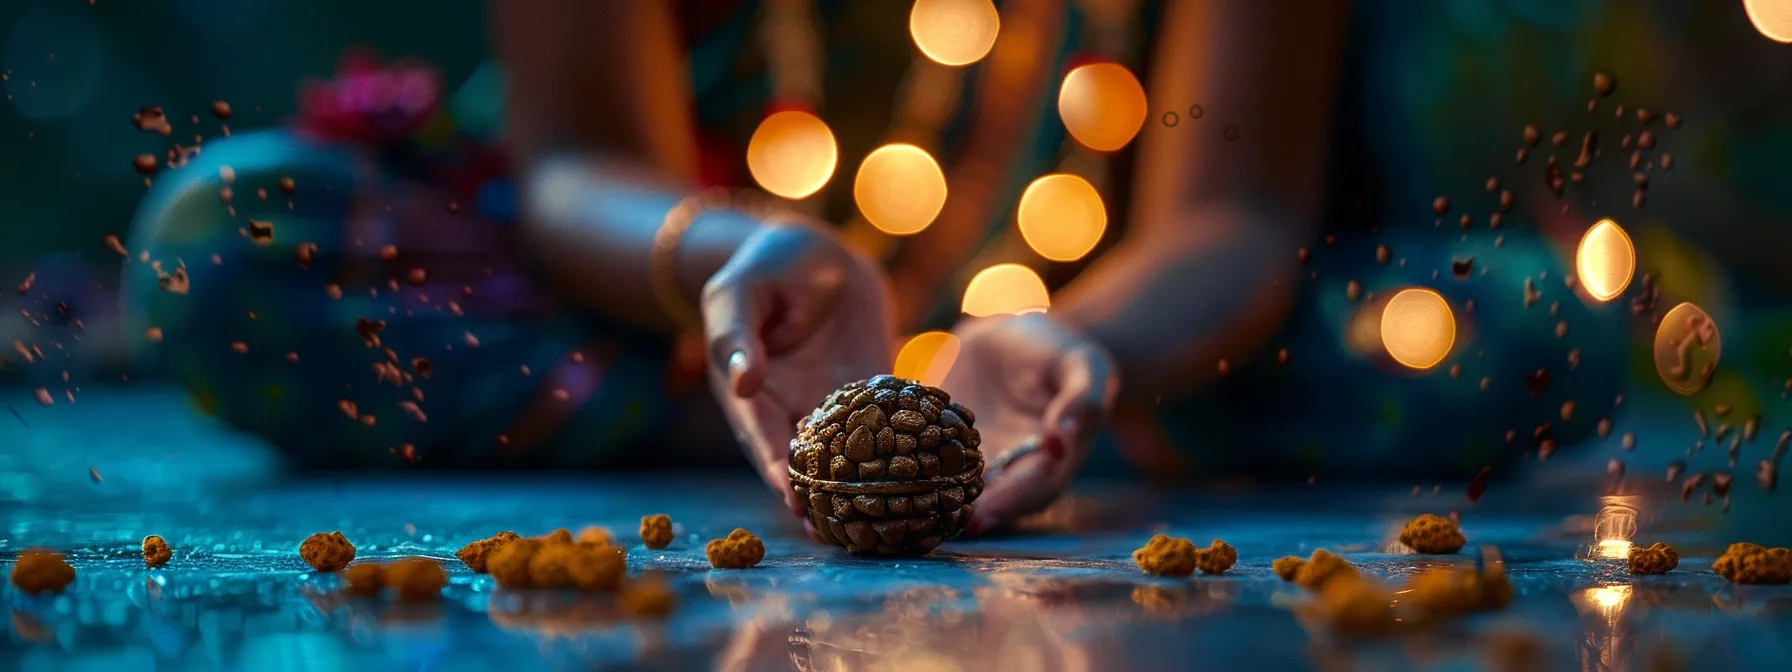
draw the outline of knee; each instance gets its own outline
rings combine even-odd
[[[328,282],[318,270],[343,240],[356,180],[353,161],[342,151],[276,131],[246,134],[205,146],[204,152],[183,166],[158,175],[131,223],[121,281],[121,311],[135,363],[142,369],[167,371],[173,355],[190,348],[223,348],[240,339],[230,332],[256,312],[275,309],[284,292],[305,281],[320,287]],[[314,257],[314,263],[301,263],[304,256]]]

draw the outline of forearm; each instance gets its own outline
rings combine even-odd
[[[671,184],[641,179],[639,168],[599,158],[566,156],[543,160],[524,175],[522,237],[525,252],[539,273],[561,290],[563,295],[579,307],[643,327],[666,331],[678,325],[653,288],[654,240],[664,224],[669,211],[694,192]],[[727,262],[737,248],[762,225],[755,217],[738,210],[711,210],[700,213],[680,237],[670,260],[682,297],[694,306],[705,282]]]
[[[1221,358],[1236,365],[1261,353],[1290,312],[1299,284],[1296,233],[1303,228],[1286,222],[1287,215],[1232,205],[1218,205],[1192,215],[1202,226],[1181,227],[1150,235],[1129,237],[1089,267],[1079,279],[1055,295],[1051,314],[1079,329],[1109,349],[1121,371],[1123,402],[1143,403],[1189,391],[1217,377]]]

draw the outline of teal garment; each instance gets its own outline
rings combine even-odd
[[[263,131],[207,144],[203,154],[183,168],[159,175],[136,216],[127,245],[161,267],[130,258],[123,273],[123,313],[140,369],[168,374],[186,386],[201,409],[281,446],[300,463],[328,467],[398,465],[414,460],[426,465],[600,462],[638,439],[670,410],[661,382],[666,345],[537,302],[539,290],[502,251],[512,197],[489,185],[465,201],[466,213],[448,212],[455,195],[409,176],[396,161],[354,145],[309,139],[287,131]],[[566,425],[577,429],[536,454],[507,456],[501,438],[552,372],[576,352],[590,353],[585,380]],[[271,222],[271,239],[260,245],[247,232],[257,222]],[[385,327],[370,339],[363,321],[384,321]],[[387,243],[403,253],[390,261],[381,257]],[[290,197],[280,189],[285,178],[297,187]],[[421,285],[409,276],[415,268],[426,272]],[[229,205],[219,195],[228,187],[233,194]],[[430,234],[461,239],[434,241]],[[421,228],[447,221],[449,228]]]
[[[1616,134],[1585,110],[1592,93],[1589,59],[1582,53],[1604,16],[1601,2],[1532,3],[1466,0],[1420,3],[1374,0],[1356,3],[1334,140],[1330,209],[1320,235],[1305,243],[1312,260],[1302,267],[1301,294],[1287,325],[1254,361],[1242,363],[1210,390],[1164,404],[1162,443],[1175,451],[1171,463],[1196,474],[1246,474],[1271,478],[1466,479],[1520,457],[1540,457],[1596,438],[1599,422],[1616,417],[1618,396],[1631,387],[1623,371],[1630,338],[1628,300],[1594,303],[1570,292],[1576,222],[1611,216],[1629,222],[1635,211],[1627,197],[1596,204],[1572,187],[1563,201],[1551,196],[1543,178],[1552,131],[1573,128],[1574,144],[1556,151],[1566,176],[1584,129],[1599,128],[1615,146]],[[1373,300],[1406,287],[1432,287],[1449,301],[1459,327],[1455,348],[1443,362],[1427,372],[1406,369],[1348,344],[1353,323]],[[1623,153],[1611,146],[1610,156],[1587,170],[1594,178],[1629,181]],[[1525,123],[1543,124],[1545,138],[1524,166],[1515,163]],[[1493,228],[1501,189],[1512,190],[1514,205]],[[1439,218],[1432,207],[1439,195],[1450,198],[1449,214]],[[1224,100],[1205,103],[1209,115],[1224,117]],[[1465,277],[1456,277],[1455,264],[1473,259]],[[1390,263],[1377,262],[1379,246],[1390,249]],[[1287,366],[1274,361],[1283,347],[1291,354]],[[1566,236],[1549,222],[1568,219]],[[1361,298],[1349,298],[1350,283],[1359,283]],[[1484,186],[1491,177],[1500,182],[1492,194]],[[1527,280],[1538,296],[1527,300]]]

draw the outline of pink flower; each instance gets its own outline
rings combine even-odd
[[[440,105],[442,87],[440,76],[432,67],[416,62],[398,61],[383,65],[377,57],[364,52],[350,52],[341,59],[336,80],[326,82],[308,81],[300,86],[300,130],[323,138],[361,142],[377,146],[385,146],[407,139],[429,121]]]

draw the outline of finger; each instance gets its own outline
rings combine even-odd
[[[1043,419],[1046,431],[1041,450],[1060,456],[1083,454],[1111,408],[1115,388],[1110,383],[1113,378],[1105,355],[1091,348],[1078,348],[1059,359],[1057,393],[1047,407]]]
[[[767,302],[761,290],[754,289],[755,285],[720,274],[705,285],[700,304],[711,366],[725,373],[729,382],[728,391],[738,397],[749,397],[759,392],[765,381],[766,355],[761,333],[765,323]]]
[[[764,397],[743,402],[749,406],[753,418],[749,425],[748,449],[755,465],[766,485],[779,495],[793,515],[801,515],[791,484],[788,470],[789,446],[794,434],[794,427],[786,427],[789,411]]]
[[[1023,516],[1045,508],[1063,489],[1058,474],[1062,461],[1041,450],[1021,457],[1010,464],[994,478],[980,498],[975,501],[973,519],[967,534],[981,534],[998,530]]]

